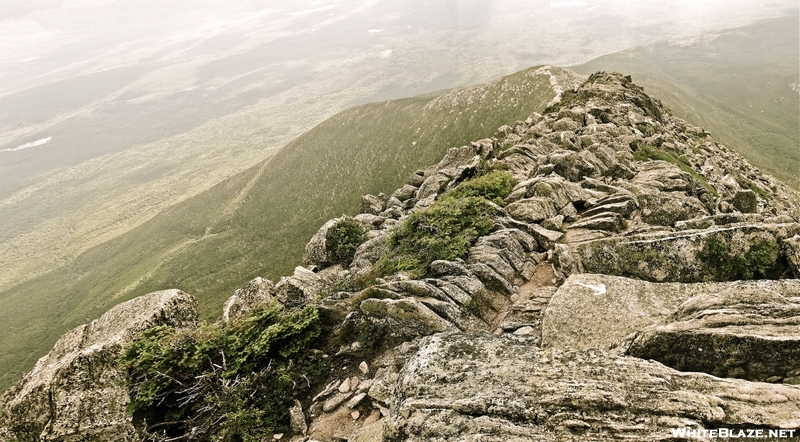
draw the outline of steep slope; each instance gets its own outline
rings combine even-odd
[[[449,149],[437,164],[413,174],[392,195],[363,195],[360,215],[332,219],[322,225],[306,246],[303,266],[276,283],[257,277],[226,301],[222,320],[184,333],[169,325],[121,342],[99,335],[72,350],[60,344],[32,372],[1,396],[0,434],[27,440],[102,440],[103,434],[125,428],[131,440],[277,439],[366,442],[389,441],[598,441],[712,439],[725,430],[757,430],[773,437],[795,436],[800,420],[800,202],[787,187],[699,129],[675,117],[627,77],[599,71],[544,112],[499,128],[497,135]],[[114,411],[94,420],[99,389],[114,392]],[[99,323],[117,323],[127,308],[123,304],[102,317]],[[67,343],[86,329],[103,329],[92,324],[78,327],[60,342]],[[129,398],[111,380],[128,375]],[[106,361],[124,352],[127,369]],[[140,418],[121,411],[130,398]],[[77,377],[98,383],[95,389],[70,381]],[[140,298],[137,305],[170,292]]]
[[[571,89],[579,82],[575,73],[557,68],[534,68],[496,80],[488,85],[447,91],[408,99],[369,104],[340,113],[292,142],[274,157],[161,214],[127,234],[89,250],[67,266],[0,293],[0,321],[6,325],[0,333],[0,388],[8,385],[49,348],[60,334],[76,324],[91,320],[111,306],[159,287],[178,287],[197,295],[203,317],[215,317],[228,293],[258,274],[274,278],[289,272],[300,261],[303,245],[320,224],[330,217],[357,210],[357,195],[391,190],[416,169],[437,160],[447,148],[493,134],[498,126],[542,110],[561,89]]]
[[[600,70],[613,70],[629,73],[637,83],[659,98],[678,116],[709,131],[714,137],[742,154],[756,166],[775,176],[795,189],[800,189],[800,21],[796,12],[784,17],[689,41],[656,44],[611,54],[571,68],[585,74]]]

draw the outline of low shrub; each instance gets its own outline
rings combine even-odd
[[[274,306],[256,308],[249,317],[234,323],[205,325],[193,330],[178,331],[170,327],[156,327],[144,333],[122,356],[121,362],[128,371],[128,382],[131,400],[129,407],[149,440],[191,440],[258,441],[289,429],[288,410],[294,398],[307,392],[325,369],[324,361],[312,347],[321,330],[318,312],[313,306],[283,314]]]
[[[348,217],[345,217],[329,229],[326,235],[326,251],[328,256],[328,260],[333,264],[340,263],[348,267],[353,259],[357,248],[367,240],[367,233],[366,229],[353,219]]]
[[[451,260],[464,257],[467,253],[469,248],[477,238],[488,233],[494,226],[493,218],[496,214],[496,208],[483,197],[471,196],[460,198],[453,196],[451,191],[428,208],[414,213],[391,234],[388,240],[389,251],[381,257],[377,264],[383,274],[390,274],[399,271],[409,271],[411,277],[419,278],[430,273],[430,263],[436,260]]]
[[[505,205],[504,198],[508,196],[518,182],[510,172],[502,170],[494,170],[485,174],[464,182],[457,186],[447,194],[451,198],[481,197],[493,202],[501,206]]]

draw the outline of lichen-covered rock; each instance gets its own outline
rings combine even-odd
[[[594,348],[608,350],[622,339],[651,325],[658,324],[686,300],[698,294],[718,291],[718,284],[707,284],[655,283],[599,274],[573,274],[558,289],[543,314],[542,325],[542,345],[549,348],[579,350]]]
[[[400,342],[444,331],[454,330],[455,326],[434,312],[420,301],[414,298],[394,299],[366,299],[360,303],[360,311],[373,322],[381,324],[383,329],[387,331],[387,338],[392,341]]]
[[[743,213],[756,213],[758,210],[758,201],[756,193],[749,189],[747,190],[741,190],[737,192],[732,199],[731,202],[737,210]]]
[[[729,284],[723,291],[697,295],[680,305],[666,323],[649,327],[637,334],[627,353],[640,358],[656,360],[678,370],[704,372],[720,377],[739,378],[755,381],[778,381],[792,376],[800,367],[800,280],[783,280],[779,281],[742,281]]]
[[[268,304],[272,302],[275,291],[275,286],[273,282],[267,279],[261,277],[257,277],[249,282],[245,287],[236,290],[232,296],[225,303],[222,314],[223,321],[228,322],[237,318],[243,317],[257,305],[262,304]]]
[[[288,277],[282,277],[280,281],[275,285],[275,293],[274,297],[285,307],[296,307],[304,305],[315,298],[318,293],[322,290],[324,284],[321,278],[314,272],[303,267],[296,267],[292,276]]]
[[[305,247],[305,251],[303,257],[303,262],[310,265],[316,265],[321,266],[329,264],[329,258],[327,253],[326,242],[328,231],[336,225],[342,218],[335,218],[330,220],[323,224]]]
[[[581,271],[588,273],[600,273],[638,278],[658,282],[685,282],[718,281],[761,278],[777,278],[789,269],[786,259],[778,244],[785,239],[800,233],[800,223],[786,224],[755,224],[695,231],[685,231],[675,234],[670,232],[650,233],[627,236],[616,236],[576,244],[570,249]]]
[[[796,278],[800,278],[800,235],[796,235],[790,238],[787,238],[782,241],[783,252],[787,259],[790,268]]]
[[[37,362],[36,367],[2,395],[1,404],[9,433],[19,442],[36,441],[140,441],[132,424],[132,416],[125,410],[130,400],[125,385],[125,374],[119,363],[119,355],[145,330],[154,326],[164,325],[182,328],[196,326],[197,318],[196,302],[192,296],[178,290],[167,290],[148,294],[120,304],[90,323],[82,325],[68,332],[58,340],[52,350]]]
[[[517,201],[507,206],[506,211],[508,214],[516,219],[530,223],[538,223],[544,220],[555,216],[557,212],[551,199],[540,197],[534,197]]]
[[[796,428],[800,423],[800,388],[796,387],[717,378],[695,373],[681,373],[658,363],[630,357],[616,356],[597,350],[572,351],[540,350],[525,337],[459,333],[445,333],[421,339],[417,350],[400,371],[390,416],[386,421],[383,436],[388,441],[464,442],[469,441],[576,441],[674,440],[671,428],[751,427],[756,428]]]
[[[361,197],[360,206],[360,213],[364,213],[369,214],[378,215],[385,210],[388,197],[382,194],[378,196],[368,194]]]

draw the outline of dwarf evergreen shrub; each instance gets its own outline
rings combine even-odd
[[[190,440],[259,441],[277,432],[289,431],[288,409],[295,398],[307,392],[326,367],[312,346],[321,331],[319,316],[315,306],[282,314],[274,305],[254,309],[249,317],[234,323],[205,325],[193,330],[176,330],[171,327],[155,327],[145,332],[123,355],[121,360],[127,370],[131,401],[129,408],[140,422],[149,440]]]
[[[329,259],[332,264],[336,264],[340,263],[345,266],[349,266],[353,259],[356,251],[359,246],[367,240],[367,231],[355,220],[346,216],[327,231],[326,238],[326,249]]]

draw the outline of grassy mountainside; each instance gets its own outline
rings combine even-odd
[[[689,42],[660,44],[642,47],[602,57],[571,69],[586,74],[600,70],[614,70],[628,74],[651,95],[657,97],[678,116],[711,132],[714,138],[741,153],[756,166],[780,179],[795,189],[800,189],[800,21],[796,12],[790,15]]]
[[[542,110],[555,96],[550,73],[571,85],[579,83],[574,74],[561,69],[537,70],[532,68],[478,87],[451,90],[418,97],[364,105],[339,113],[287,145],[277,155],[162,213],[128,233],[88,250],[67,266],[0,293],[0,358],[0,388],[5,388],[45,353],[65,330],[92,319],[119,302],[165,287],[178,287],[198,297],[204,317],[214,318],[231,292],[257,275],[275,279],[290,272],[299,263],[305,243],[328,218],[356,212],[361,194],[393,191],[415,170],[437,162],[447,148],[492,135],[498,127]]]

